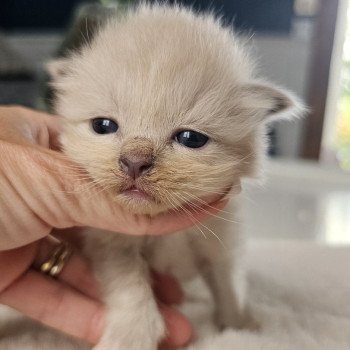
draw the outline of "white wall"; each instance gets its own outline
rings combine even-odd
[[[257,35],[253,37],[255,49],[260,65],[260,71],[262,75],[270,79],[279,85],[292,91],[303,100],[307,98],[309,74],[309,67],[312,50],[312,42],[314,23],[312,19],[294,20],[292,33],[287,36]],[[300,119],[292,122],[288,121],[279,122],[276,126],[277,130],[277,140],[278,154],[285,157],[294,158],[298,156],[302,147],[302,143],[304,120]]]

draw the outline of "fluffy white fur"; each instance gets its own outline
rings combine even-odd
[[[186,211],[184,205],[198,206],[204,202],[224,196],[229,191],[239,187],[241,177],[254,175],[257,162],[264,150],[264,125],[267,120],[292,111],[294,104],[292,96],[256,79],[253,67],[244,47],[236,36],[211,16],[200,16],[182,8],[161,6],[142,6],[123,18],[111,20],[97,35],[91,44],[69,58],[52,64],[51,69],[57,94],[56,111],[67,119],[62,139],[65,153],[90,174],[96,184],[115,194],[115,200],[133,212],[152,215],[173,208]],[[213,295],[215,322],[220,329],[245,326],[249,320],[245,308],[240,306],[235,289],[230,279],[232,266],[231,249],[238,249],[237,235],[239,230],[224,218],[214,218],[198,226],[207,239],[195,228],[171,237],[153,239],[145,238],[130,238],[118,234],[87,229],[85,253],[92,261],[103,288],[108,313],[106,333],[94,350],[155,350],[165,334],[164,323],[159,313],[151,290],[148,271],[150,266],[180,276],[191,271],[202,276]],[[118,164],[122,156],[141,156],[154,158],[154,165],[150,172],[134,181],[122,172]],[[196,130],[209,136],[209,142],[202,148],[190,149],[176,143],[173,137],[178,130]],[[118,121],[119,129],[115,135],[97,135],[91,128],[91,119],[102,116]],[[141,201],[127,197],[123,191],[133,184],[153,197],[152,201]],[[185,262],[192,266],[180,266]]]
[[[247,247],[247,257],[248,295],[250,307],[261,327],[258,332],[250,332],[243,330],[228,330],[219,334],[211,320],[210,296],[206,293],[200,281],[196,281],[188,287],[189,300],[183,309],[196,327],[198,338],[196,343],[186,348],[188,350],[230,350],[234,349],[257,350],[350,350],[350,281],[347,277],[350,260],[350,247],[329,247],[305,241],[256,241]],[[14,315],[11,316],[12,322],[4,309],[0,311],[0,345],[0,349],[9,350],[88,350],[83,345],[79,345],[43,328],[37,331],[33,338],[33,324],[23,320]]]

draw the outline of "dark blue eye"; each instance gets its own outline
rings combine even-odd
[[[182,131],[175,135],[175,140],[179,143],[187,147],[192,148],[199,148],[205,145],[209,139],[208,136],[205,135],[195,131],[187,130],[186,131]]]
[[[118,129],[118,124],[114,121],[110,119],[101,117],[102,118],[98,118],[92,119],[92,127],[95,132],[99,134],[106,134],[115,133]]]

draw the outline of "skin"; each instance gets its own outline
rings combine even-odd
[[[93,344],[97,342],[102,334],[104,325],[104,313],[103,306],[99,300],[99,290],[87,261],[77,253],[72,256],[57,279],[51,279],[38,272],[38,268],[49,256],[57,242],[52,236],[59,236],[65,240],[76,241],[78,237],[79,226],[87,226],[134,235],[160,235],[187,228],[194,223],[188,215],[172,212],[164,213],[152,218],[130,214],[115,203],[110,195],[90,186],[89,177],[60,152],[58,138],[60,131],[60,118],[21,107],[0,107],[0,277],[0,303],[13,307],[24,314],[44,324]],[[168,337],[165,341],[167,346],[179,347],[187,343],[192,337],[192,329],[186,318],[169,305],[181,302],[182,292],[178,284],[173,278],[154,273],[154,290],[168,329]],[[226,201],[217,201],[203,210],[192,212],[196,220],[203,220],[208,217],[208,213],[214,213],[225,207]]]

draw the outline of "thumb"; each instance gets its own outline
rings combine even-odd
[[[125,224],[125,219],[121,210],[106,193],[101,193],[100,189],[91,189],[91,181],[77,166],[66,159],[62,154],[33,145],[21,145],[0,141],[0,186],[1,190],[0,203],[0,249],[9,249],[28,244],[49,234],[53,227],[64,228],[75,226],[92,226],[100,228],[113,228],[118,231],[121,224]],[[120,225],[115,223],[121,221]]]

